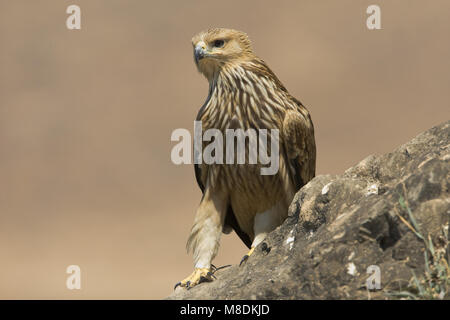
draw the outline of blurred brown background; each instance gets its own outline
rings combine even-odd
[[[264,59],[292,93],[308,107],[315,123],[318,152],[318,174],[339,173],[370,154],[387,152],[421,132],[449,118],[450,82],[450,1],[418,1],[409,0],[387,1],[185,1],[89,0],[49,1],[0,0],[0,298],[126,298],[162,298],[170,294],[174,284],[192,272],[192,258],[185,253],[185,244],[200,196],[191,165],[174,166],[170,159],[172,130],[179,128],[192,130],[194,117],[207,95],[207,83],[194,67],[190,39],[195,33],[210,27],[230,27],[248,32],[253,41],[256,53]],[[237,263],[247,250],[235,235],[224,236],[216,265]],[[366,6],[375,3],[381,6],[382,30],[369,31],[366,27]],[[80,5],[82,12],[82,30],[66,30],[66,7],[71,4]],[[82,290],[66,290],[66,267],[72,264],[80,265],[82,273]]]

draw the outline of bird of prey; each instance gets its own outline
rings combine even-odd
[[[175,286],[192,287],[205,280],[210,280],[214,277],[211,263],[218,251],[221,234],[234,230],[250,250],[244,257],[243,262],[251,255],[256,246],[264,240],[266,235],[282,223],[287,216],[289,206],[296,192],[315,176],[316,149],[313,124],[309,113],[302,103],[291,95],[263,60],[257,57],[253,52],[249,38],[244,32],[230,29],[214,28],[195,35],[192,39],[194,50],[194,59],[198,70],[209,80],[209,92],[206,101],[198,112],[197,121],[201,121],[203,132],[208,129],[216,129],[225,134],[226,129],[256,129],[279,129],[278,145],[279,168],[277,173],[272,175],[262,175],[260,169],[263,165],[259,162],[255,164],[202,163],[195,165],[195,176],[203,194],[186,247],[188,252],[193,251],[195,265],[194,272]]]

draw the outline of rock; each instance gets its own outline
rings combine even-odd
[[[282,225],[272,232],[243,266],[236,265],[216,272],[217,281],[203,283],[189,290],[180,287],[167,299],[383,299],[392,297],[389,293],[401,292],[410,286],[413,273],[419,276],[425,273],[425,242],[416,235],[415,230],[427,241],[429,234],[435,250],[448,250],[448,227],[450,215],[449,178],[450,143],[449,139],[450,125],[450,120],[425,132],[390,153],[380,156],[371,155],[340,175],[318,175],[297,193],[289,209],[289,216]],[[371,274],[367,272],[368,266],[377,266],[380,270],[381,289],[368,291],[366,282]]]

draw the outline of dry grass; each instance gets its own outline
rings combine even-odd
[[[442,226],[440,233],[436,236],[434,244],[430,235],[424,236],[419,226],[407,201],[406,197],[399,195],[399,204],[401,209],[406,212],[409,219],[409,222],[396,211],[397,215],[400,219],[417,237],[423,241],[425,247],[424,254],[425,267],[422,275],[416,275],[412,270],[412,277],[408,286],[405,290],[397,292],[392,292],[386,293],[390,297],[405,299],[412,299],[416,300],[423,299],[429,300],[434,299],[450,299],[450,270],[449,266],[450,262],[449,252],[450,252],[448,237],[449,228],[448,224]]]

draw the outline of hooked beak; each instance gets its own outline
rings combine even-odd
[[[206,51],[204,45],[200,44],[199,44],[195,47],[194,51],[194,55],[195,61],[198,65],[199,60],[203,59],[206,55]]]

